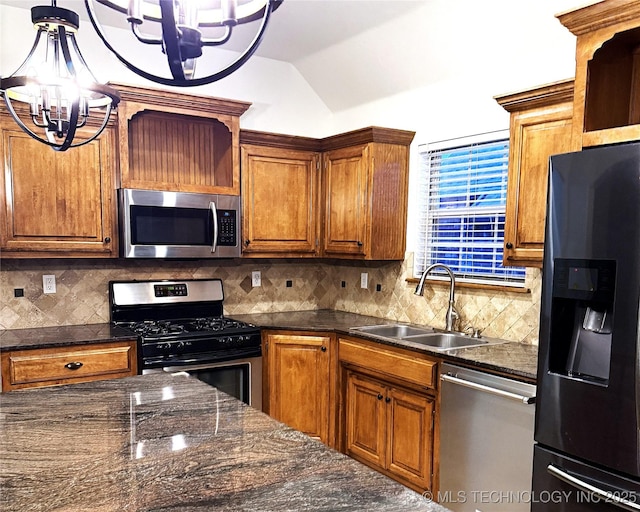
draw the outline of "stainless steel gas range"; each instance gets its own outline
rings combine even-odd
[[[138,349],[142,373],[184,371],[260,410],[262,402],[261,391],[262,367],[260,329],[254,325],[223,316],[224,291],[221,279],[191,279],[185,280],[133,281],[113,281],[109,283],[111,323],[137,335]]]

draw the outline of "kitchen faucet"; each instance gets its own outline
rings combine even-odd
[[[426,268],[421,277],[418,285],[415,291],[415,295],[422,295],[426,277],[435,268],[443,268],[447,273],[450,280],[450,286],[449,303],[446,315],[446,331],[454,331],[454,325],[459,320],[460,316],[455,307],[454,301],[455,299],[455,276],[451,269],[447,266],[441,263],[435,263]]]

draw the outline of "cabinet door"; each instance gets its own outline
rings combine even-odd
[[[421,489],[432,489],[432,478],[435,401],[432,397],[397,388],[390,388],[387,392],[385,399],[389,403],[387,422],[388,441],[387,464],[389,471],[409,482]]]
[[[268,256],[274,253],[278,256],[289,255],[314,256],[318,253],[319,184],[317,167],[319,162],[319,153],[245,145],[241,149],[243,221],[243,255],[248,256]]]
[[[548,180],[549,156],[571,151],[572,107],[570,101],[549,107],[544,107],[511,113],[509,169],[505,229],[504,265],[523,265],[540,267],[542,263]]]
[[[329,336],[322,336],[283,334],[267,334],[268,348],[269,412],[272,417],[327,444],[329,432],[329,349],[331,340]]]
[[[383,384],[375,380],[367,378],[357,373],[349,371],[347,375],[346,392],[346,420],[346,445],[345,450],[347,454],[379,468],[385,469],[387,453],[386,442],[386,405],[385,400],[386,390]]]
[[[6,117],[1,122],[2,135],[0,149],[4,172],[0,174],[0,243],[4,257],[68,257],[73,256],[96,257],[117,257],[115,194],[115,168],[114,141],[111,129],[106,129],[99,138],[85,145],[62,152],[58,152],[31,138]]]
[[[324,238],[323,249],[326,256],[331,256],[343,254],[365,256],[367,244],[369,211],[368,199],[369,191],[368,174],[369,160],[369,145],[363,145],[326,152],[324,158],[323,188],[325,205],[324,220]]]

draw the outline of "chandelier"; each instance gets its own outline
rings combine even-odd
[[[240,68],[253,54],[261,42],[272,12],[279,7],[283,0],[85,0],[89,17],[96,31],[109,50],[129,69],[142,77],[161,84],[179,86],[194,86],[206,84],[222,79]],[[125,15],[136,41],[149,45],[158,45],[166,57],[171,77],[158,75],[142,69],[123,56],[110,41],[97,16],[95,2]],[[203,77],[196,77],[196,62],[203,54],[203,47],[220,47],[230,41],[234,27],[255,22],[257,29],[253,38],[232,62]]]
[[[107,124],[111,111],[119,102],[119,94],[110,87],[98,84],[83,58],[77,45],[75,35],[79,26],[79,17],[74,11],[57,7],[57,0],[52,0],[51,6],[36,6],[31,9],[32,21],[37,32],[34,44],[26,59],[14,74],[7,78],[0,79],[0,92],[11,115],[21,128],[32,137],[58,151],[64,151],[70,147],[76,147],[90,142],[100,134]],[[96,131],[83,131],[83,138],[76,138],[78,128],[86,127],[90,118],[97,118]]]

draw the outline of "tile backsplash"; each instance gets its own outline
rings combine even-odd
[[[108,284],[109,280],[215,278],[222,278],[225,294],[224,309],[225,315],[317,309],[334,309],[407,322],[443,327],[448,300],[448,286],[426,285],[423,297],[414,295],[415,283],[406,282],[412,271],[412,254],[402,262],[355,262],[316,260],[221,260],[203,261],[129,260],[0,260],[0,329],[9,329],[109,322]],[[516,293],[459,287],[456,292],[456,305],[462,317],[461,327],[470,325],[483,329],[484,335],[537,344],[538,338],[541,274],[538,269],[528,269],[526,284],[532,293]],[[55,274],[57,293],[44,295],[42,288],[42,274]],[[262,286],[253,288],[251,284],[251,271],[261,270]],[[368,273],[368,288],[360,288],[361,272]],[[24,289],[24,297],[14,297],[14,289]]]

